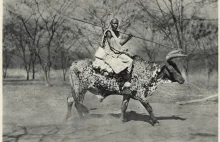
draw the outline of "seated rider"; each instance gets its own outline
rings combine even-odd
[[[114,72],[117,74],[126,69],[128,74],[130,73],[132,66],[132,61],[133,61],[130,57],[123,53],[127,52],[126,51],[123,45],[129,41],[133,36],[130,33],[126,38],[122,39],[119,31],[118,30],[119,23],[118,19],[115,18],[110,21],[110,26],[111,28],[106,30],[104,33],[101,46],[97,51],[95,55],[96,59],[93,63],[94,68],[100,68],[101,70],[105,70],[109,73],[113,71]],[[130,82],[126,82],[124,86],[122,87],[130,87]],[[108,68],[110,65],[110,69]]]

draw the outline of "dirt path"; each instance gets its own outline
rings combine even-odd
[[[3,100],[4,102],[3,106],[4,112],[3,120],[4,122],[3,126],[4,140],[6,142],[12,142],[16,141],[21,142],[35,142],[39,141],[48,142],[59,142],[63,141],[68,142],[135,142],[211,142],[217,142],[218,134],[217,103],[213,102],[180,106],[174,103],[152,103],[153,110],[160,124],[156,126],[151,126],[148,114],[141,105],[137,101],[131,100],[127,112],[128,122],[124,123],[120,122],[120,114],[121,96],[112,96],[108,98],[101,104],[93,95],[86,95],[85,104],[90,110],[90,114],[83,120],[81,121],[73,108],[73,117],[67,121],[63,121],[66,111],[66,95],[59,95],[52,91],[44,95],[38,96],[37,90],[30,90],[33,94],[25,92],[19,94],[16,90],[20,87],[11,89],[5,88]]]

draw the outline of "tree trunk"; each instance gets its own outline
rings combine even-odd
[[[63,80],[66,81],[66,72],[64,68],[63,71]]]
[[[27,80],[29,80],[29,71],[26,71],[27,74],[26,79]]]
[[[66,81],[66,76],[65,78],[66,74],[64,74],[63,77],[64,81]]]
[[[209,60],[207,56],[205,60],[206,70],[207,75],[208,79],[207,77],[208,81],[209,84],[210,81],[210,77],[213,69],[213,65],[212,64]]]
[[[66,74],[66,67],[64,67],[63,58],[62,61],[62,66],[63,78],[64,82],[66,80],[66,76],[65,78]]]
[[[3,68],[3,78],[5,79],[7,75],[7,68]]]
[[[50,70],[51,68],[49,64],[47,74],[48,79],[52,79],[50,77]]]
[[[32,62],[32,78],[34,81],[35,77],[35,63]]]
[[[26,80],[27,80],[31,79],[29,78],[30,70],[30,65],[25,64],[27,65],[25,65],[26,75]]]

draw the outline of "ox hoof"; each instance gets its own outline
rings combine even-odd
[[[104,98],[102,98],[98,100],[101,102],[103,102]]]
[[[124,124],[124,122],[128,122],[128,119],[124,118],[121,120]]]
[[[155,120],[152,121],[152,126],[159,125],[159,121]]]
[[[67,116],[63,119],[67,121],[70,119],[70,116]]]
[[[69,120],[71,117],[71,111],[68,111],[64,119],[67,120]]]

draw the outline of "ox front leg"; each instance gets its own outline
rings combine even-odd
[[[128,95],[123,95],[123,99],[121,109],[121,116],[122,122],[126,122],[127,120],[125,115],[127,108],[130,98],[130,96]]]
[[[145,101],[141,101],[142,104],[148,112],[150,116],[150,118],[152,119],[152,123],[153,127],[157,122],[159,124],[158,120],[156,119],[153,113],[153,110],[149,103],[150,102]]]

